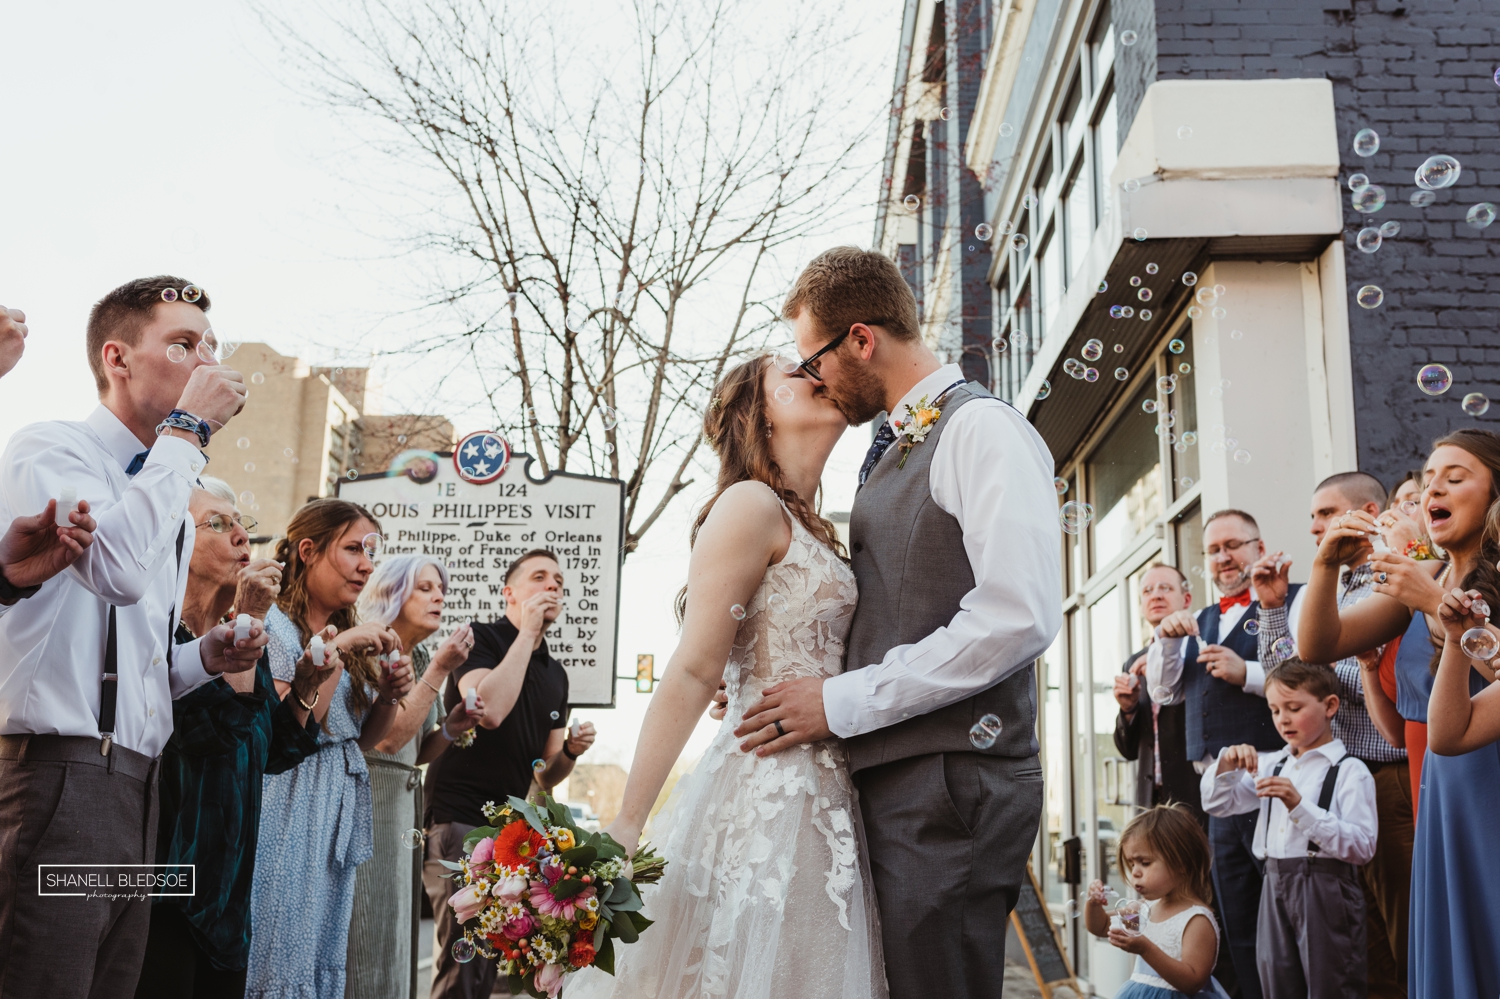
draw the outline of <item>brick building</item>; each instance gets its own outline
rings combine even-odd
[[[1204,513],[1232,505],[1256,514],[1268,547],[1293,557],[1293,579],[1303,579],[1313,553],[1305,502],[1321,477],[1359,467],[1388,482],[1421,462],[1434,436],[1474,423],[1494,428],[1500,407],[1476,419],[1459,405],[1466,393],[1500,394],[1500,296],[1486,284],[1500,269],[1499,230],[1466,223],[1472,205],[1498,200],[1500,6],[1474,2],[1403,6],[1390,0],[908,0],[875,237],[915,287],[928,342],[1024,412],[1049,442],[1065,490],[1058,502],[1089,502],[1095,514],[1079,535],[1065,535],[1065,628],[1038,673],[1048,805],[1033,864],[1057,916],[1078,885],[1063,882],[1064,859],[1079,855],[1078,879],[1106,878],[1123,887],[1111,859],[1114,837],[1131,814],[1132,765],[1115,756],[1111,681],[1128,654],[1145,643],[1134,597],[1143,568],[1160,559],[1191,573],[1197,605],[1212,595],[1202,575],[1201,526]],[[1121,952],[1092,942],[1074,920],[1064,930],[1076,969],[1103,996],[1130,974]],[[1459,181],[1414,205],[1414,171],[1436,153],[1461,161]],[[1415,376],[1429,362],[1450,368],[1452,389],[1426,395]],[[1356,296],[1367,285],[1382,290],[1381,304],[1365,309]],[[1379,150],[1354,149],[1361,129],[1379,134]],[[1400,233],[1363,241],[1358,233],[1394,223]],[[1361,173],[1376,187],[1355,191]]]

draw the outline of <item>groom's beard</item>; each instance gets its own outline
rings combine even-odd
[[[870,421],[884,412],[884,395],[883,386],[877,376],[865,366],[857,363],[845,365],[840,374],[840,380],[837,386],[825,383],[823,388],[830,400],[840,410],[851,425],[860,425]]]

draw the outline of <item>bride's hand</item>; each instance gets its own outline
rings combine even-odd
[[[610,836],[625,849],[627,858],[632,857],[638,851],[641,832],[640,828],[633,826],[622,817],[618,817],[601,831]]]
[[[711,701],[708,711],[709,717],[716,721],[722,721],[727,713],[727,692],[726,683],[721,681],[718,688]]]

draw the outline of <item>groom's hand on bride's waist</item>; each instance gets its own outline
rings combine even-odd
[[[833,737],[825,717],[822,692],[824,678],[809,677],[784,682],[765,689],[762,699],[747,710],[735,734],[743,740],[739,746],[743,752],[753,751],[759,756],[767,756],[795,745],[810,743]]]

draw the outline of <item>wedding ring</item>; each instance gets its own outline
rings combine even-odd
[[[1388,573],[1383,571],[1376,574],[1376,581],[1380,584],[1385,584],[1388,579]]]
[[[779,735],[784,736],[787,734],[780,719],[773,722],[773,723]]]

